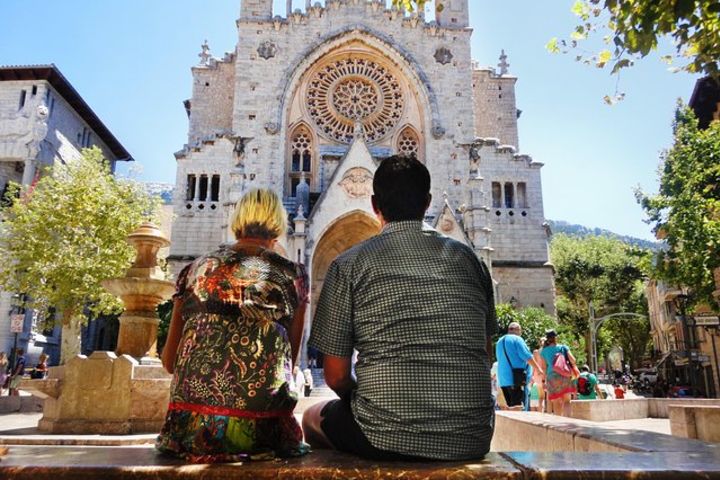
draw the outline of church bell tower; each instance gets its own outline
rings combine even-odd
[[[436,19],[439,26],[449,28],[464,28],[469,26],[469,0],[435,0],[436,15]]]
[[[243,20],[268,20],[272,18],[273,10],[273,0],[241,0],[241,7],[240,18]]]

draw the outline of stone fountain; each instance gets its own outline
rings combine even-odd
[[[168,402],[171,377],[165,372],[156,356],[156,345],[159,320],[156,313],[157,305],[170,297],[174,290],[174,283],[165,280],[157,261],[158,250],[170,244],[157,227],[149,223],[144,223],[128,237],[128,241],[137,251],[136,259],[123,278],[111,279],[102,282],[105,288],[122,299],[126,309],[120,318],[120,327],[116,352],[97,351],[88,356],[78,355],[62,366],[50,368],[48,378],[44,380],[25,380],[20,387],[46,399],[42,416],[38,426],[42,432],[71,434],[126,434],[158,432],[162,426]]]

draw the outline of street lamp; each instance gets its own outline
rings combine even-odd
[[[694,336],[690,327],[695,327],[695,320],[687,316],[687,306],[689,305],[691,298],[683,287],[683,292],[675,297],[673,301],[675,305],[676,309],[679,313],[680,320],[682,323],[684,342],[684,350],[687,361],[689,378],[691,390],[695,392],[695,377],[692,362],[692,351],[694,348]]]
[[[615,313],[596,318],[595,317],[595,311],[591,301],[589,305],[589,323],[591,350],[590,367],[593,372],[597,372],[597,334],[599,330],[606,321],[613,318],[646,318],[646,316],[631,312],[623,312]]]

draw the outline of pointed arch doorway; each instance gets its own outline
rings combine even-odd
[[[311,272],[310,320],[306,324],[306,328],[303,340],[303,358],[307,352],[307,344],[312,326],[312,321],[329,266],[335,258],[357,244],[370,238],[380,232],[380,225],[376,218],[364,211],[356,210],[339,217],[323,232],[312,253]]]

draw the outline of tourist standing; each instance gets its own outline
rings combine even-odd
[[[0,396],[2,395],[3,391],[6,387],[6,383],[9,378],[8,370],[9,366],[9,362],[7,357],[7,353],[3,351],[4,352],[0,352]]]
[[[315,405],[304,412],[303,423],[306,439],[314,446],[328,446],[360,456],[380,460],[401,460],[423,458],[450,460],[481,458],[489,451],[494,422],[494,408],[490,383],[491,338],[497,331],[492,280],[485,265],[470,248],[423,225],[424,216],[431,202],[429,173],[424,164],[413,158],[396,156],[383,160],[374,175],[372,205],[382,227],[381,233],[341,254],[329,267],[317,307],[309,342],[323,354],[325,380],[341,399]],[[358,350],[357,379],[352,375],[351,364],[354,349]]]
[[[300,349],[307,296],[307,277],[301,265],[293,263],[273,251],[278,237],[285,233],[287,215],[279,198],[271,190],[255,189],[245,194],[236,206],[230,223],[237,242],[200,257],[182,270],[178,277],[171,324],[162,357],[164,367],[174,375],[166,420],[156,443],[158,450],[199,463],[203,463],[298,456],[308,452],[310,447],[302,441],[302,431],[293,413],[298,397],[291,393],[293,365]]]
[[[600,390],[599,383],[596,376],[592,373],[587,365],[585,365],[580,368],[581,373],[577,380],[577,391],[579,400],[595,400],[599,398],[602,399],[602,391]]]
[[[573,381],[576,361],[572,354],[567,346],[557,344],[557,334],[554,330],[550,330],[545,333],[546,344],[540,352],[545,368],[545,386],[548,398],[549,412],[557,415],[570,416],[570,403],[572,396],[576,391]]]
[[[38,362],[31,372],[29,377],[32,379],[42,379],[46,378],[48,370],[48,355],[42,352],[39,357]]]
[[[535,360],[525,341],[521,336],[522,330],[520,324],[516,322],[511,322],[508,327],[508,333],[499,339],[495,348],[498,365],[498,386],[502,390],[509,408],[514,409],[522,408],[525,403],[527,380],[530,373],[529,366],[531,365],[542,375],[543,369]]]
[[[16,349],[15,361],[15,365],[11,373],[11,376],[9,384],[9,396],[19,396],[19,386],[25,373],[26,361],[23,348]]]

